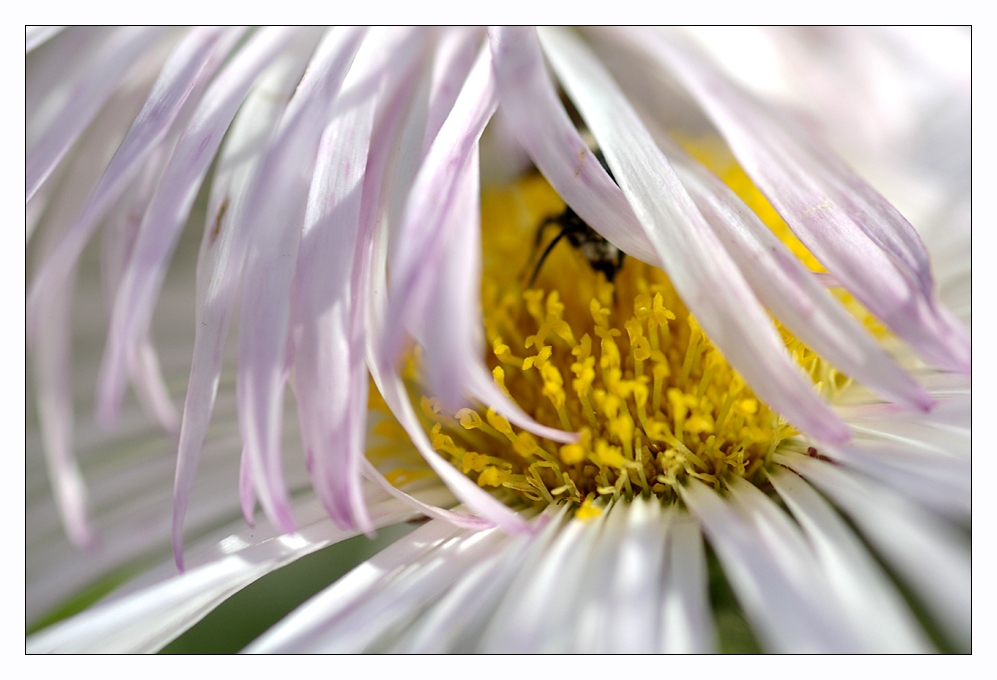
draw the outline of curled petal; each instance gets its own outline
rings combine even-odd
[[[804,431],[823,441],[838,442],[849,439],[848,428],[814,392],[810,382],[790,358],[781,339],[736,266],[691,199],[666,158],[662,154],[614,81],[580,40],[565,30],[543,29],[544,44],[553,65],[584,116],[637,215],[675,287],[704,330],[734,367],[741,373],[761,399]]]
[[[240,406],[240,426],[254,485],[262,507],[273,523],[291,532],[295,526],[283,478],[280,447],[283,395],[287,366],[291,292],[308,189],[318,142],[324,127],[330,101],[334,100],[365,34],[362,29],[336,28],[322,41],[289,105],[260,165],[241,218],[249,223],[243,227],[250,237],[244,274],[239,337],[239,368],[237,388]]]

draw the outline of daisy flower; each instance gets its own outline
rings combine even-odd
[[[669,31],[645,29],[43,28],[26,34],[26,213],[29,278],[26,327],[37,423],[29,421],[27,475],[27,650],[157,652],[255,580],[320,550],[381,529],[379,553],[355,557],[346,572],[252,641],[247,652],[536,652],[908,652],[970,649],[970,441],[968,37],[960,33],[872,30]],[[778,70],[737,58],[746,40]]]

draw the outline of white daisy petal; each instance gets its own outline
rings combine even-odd
[[[885,653],[910,653],[931,651],[931,646],[919,628],[916,620],[892,585],[857,539],[827,503],[799,477],[783,470],[768,476],[805,532],[836,596],[850,617],[850,623],[868,642],[871,648]]]
[[[847,627],[842,627],[835,604],[811,568],[812,557],[803,548],[801,538],[786,530],[785,520],[773,522],[772,514],[776,509],[754,504],[748,508],[752,515],[745,516],[700,482],[695,481],[682,488],[682,495],[694,516],[700,521],[749,620],[765,646],[775,652],[805,652],[859,651],[865,648]]]
[[[605,512],[601,517],[588,521],[569,519],[536,564],[524,568],[520,576],[523,580],[503,601],[496,610],[477,647],[482,653],[564,653],[572,648],[572,633],[579,605],[578,595],[582,586],[587,566],[591,560],[598,535],[605,518]]]
[[[535,535],[522,535],[512,538],[499,553],[488,557],[466,571],[447,593],[421,616],[389,647],[388,651],[407,653],[464,653],[472,651],[486,623],[490,620],[502,598],[515,591],[514,579],[540,558],[561,526],[563,511],[547,513],[549,520],[543,531]]]
[[[674,509],[669,512],[668,553],[665,574],[666,582],[662,590],[663,606],[660,635],[659,650],[667,653],[702,654],[714,651],[715,639],[707,589],[707,575],[702,533],[699,524],[686,513]]]
[[[337,529],[317,507],[301,511],[302,529],[295,534],[279,535],[279,530],[262,527],[245,531],[222,541],[199,567],[195,558],[186,573],[106,604],[96,606],[66,621],[51,627],[29,639],[27,648],[29,653],[76,653],[83,651],[110,653],[132,653],[156,651],[194,624],[226,598],[262,576],[306,554],[353,536],[356,532]],[[371,507],[372,519],[376,526],[384,526],[408,519],[414,512],[394,499]],[[439,494],[432,500],[439,502]]]
[[[400,579],[425,573],[445,560],[436,559],[438,551],[458,551],[465,535],[463,531],[446,522],[433,520],[390,546],[370,560],[360,565],[331,586],[308,601],[244,650],[251,653],[282,652],[325,651],[338,642],[334,634],[344,632],[343,627],[347,622],[359,623],[351,617],[378,594]]]
[[[829,496],[852,520],[874,546],[922,600],[932,614],[937,617],[952,636],[951,642],[961,649],[970,649],[971,570],[968,544],[957,529],[895,495],[888,490],[828,464],[796,454],[776,455],[776,461],[788,466],[810,480]]]
[[[682,182],[761,302],[798,338],[845,373],[890,399],[925,411],[934,404],[929,394],[906,374],[875,341],[869,333],[859,325],[761,220],[722,182],[672,144],[670,154]]]
[[[866,306],[928,358],[942,366],[962,371],[969,370],[969,334],[946,311],[936,305],[927,252],[914,230],[892,206],[830,154],[819,149],[816,142],[803,142],[784,121],[778,121],[699,59],[662,38],[630,31],[625,36],[667,67],[683,82],[722,132],[743,166],[800,238],[836,278],[849,288]]]

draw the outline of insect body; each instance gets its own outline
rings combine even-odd
[[[546,228],[551,225],[560,226],[560,231],[543,251],[536,264],[528,285],[532,286],[545,260],[560,240],[566,238],[573,248],[579,252],[587,261],[592,269],[603,273],[609,283],[613,282],[616,274],[622,267],[625,257],[625,253],[612,244],[593,229],[571,208],[566,206],[565,210],[557,216],[547,218],[539,227],[534,248],[539,248]],[[612,179],[613,176],[600,150],[595,150],[595,155]]]

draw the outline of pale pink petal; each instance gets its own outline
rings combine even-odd
[[[489,41],[493,53],[496,81],[504,119],[537,166],[566,202],[591,226],[615,245],[632,256],[656,266],[661,266],[662,261],[621,190],[601,167],[577,132],[560,102],[547,74],[534,28],[491,28],[489,32]]]
[[[926,250],[912,227],[889,203],[830,154],[803,135],[795,133],[789,121],[777,119],[702,60],[668,40],[648,34],[628,32],[624,35],[673,72],[704,108],[724,136],[743,167],[812,253],[866,306],[927,358],[944,367],[966,372],[971,362],[968,332],[936,304]]]
[[[509,589],[518,582],[517,577],[528,573],[542,558],[562,526],[565,508],[555,509],[551,507],[536,521],[545,523],[544,528],[534,535],[517,536],[508,541],[499,553],[491,555],[465,571],[460,580],[388,649],[388,653],[462,653],[473,651],[484,626],[488,624],[504,597],[511,594]]]
[[[249,238],[246,220],[241,218],[259,163],[283,111],[295,88],[320,37],[318,29],[307,31],[270,65],[243,103],[228,132],[213,174],[212,187],[196,273],[197,283],[195,341],[178,447],[174,510],[174,550],[178,566],[182,566],[182,533],[184,513],[195,477],[200,453],[214,405],[229,325],[237,300]],[[249,468],[247,461],[240,470],[240,495],[246,520],[252,525],[255,500]]]
[[[162,28],[127,27],[119,29],[104,43],[91,64],[75,84],[64,106],[32,148],[26,160],[26,201],[35,193],[76,139],[91,121],[141,54],[165,32]]]
[[[214,70],[206,67],[213,56],[218,59],[215,49],[229,43],[239,34],[218,29],[197,29],[190,34],[173,53],[163,69],[149,97],[93,192],[85,208],[70,227],[32,282],[27,303],[27,330],[30,338],[40,330],[36,319],[40,291],[71,285],[67,275],[106,212],[140,170],[144,162],[168,132],[190,94]]]
[[[363,258],[357,252],[362,243],[360,226],[363,192],[375,112],[389,55],[397,56],[399,43],[410,42],[411,31],[372,31],[358,54],[320,142],[311,185],[294,282],[291,326],[294,339],[294,386],[304,444],[315,489],[333,520],[340,526],[369,528],[360,487],[360,463],[364,454],[366,417],[355,412],[354,403],[366,404],[367,380],[363,343],[352,343],[351,321],[358,291],[352,284],[355,264]]]
[[[813,391],[812,383],[791,360],[783,342],[738,269],[699,211],[617,85],[580,39],[564,29],[542,29],[544,45],[551,62],[603,150],[617,180],[630,201],[681,297],[705,332],[763,401],[804,431],[822,441],[839,442],[849,439],[848,429]],[[526,35],[524,44],[534,37]]]
[[[535,563],[522,570],[520,580],[495,611],[478,644],[478,650],[485,654],[520,653],[563,653],[571,648],[572,636],[583,598],[577,597],[584,583],[586,568],[596,557],[595,544],[606,521],[606,513],[588,522],[573,518],[565,522]]]
[[[401,349],[405,332],[417,325],[437,285],[443,260],[443,245],[448,242],[453,224],[449,217],[459,196],[459,180],[466,174],[474,148],[480,135],[496,106],[490,60],[486,49],[482,50],[455,103],[453,109],[430,148],[410,191],[397,241],[391,256],[391,290],[388,313],[389,324],[382,342],[385,362],[393,362]]]
[[[147,209],[115,299],[106,350],[98,385],[98,412],[103,421],[112,424],[119,410],[125,387],[124,367],[128,356],[138,353],[137,347],[147,335],[155,305],[176,242],[208,168],[238,108],[259,73],[294,34],[289,29],[264,29],[239,52],[207,90],[180,138]]]
[[[723,183],[672,144],[667,150],[684,185],[761,302],[799,339],[846,374],[891,399],[927,411],[934,403],[929,394],[898,366],[863,327],[859,325],[759,218]]]
[[[315,153],[329,107],[343,81],[365,34],[361,29],[333,28],[319,47],[288,107],[261,163],[241,218],[249,222],[243,227],[250,236],[244,275],[239,336],[239,372],[237,389],[240,403],[240,423],[256,493],[269,520],[290,532],[295,527],[282,473],[280,442],[284,382],[287,360],[291,292],[309,182],[315,161]]]
[[[55,291],[45,296],[41,320],[46,330],[32,345],[31,355],[46,463],[62,522],[71,540],[80,547],[87,547],[95,541],[95,535],[87,516],[87,491],[74,455],[72,391],[71,383],[72,369],[71,347],[73,295],[64,291]]]

